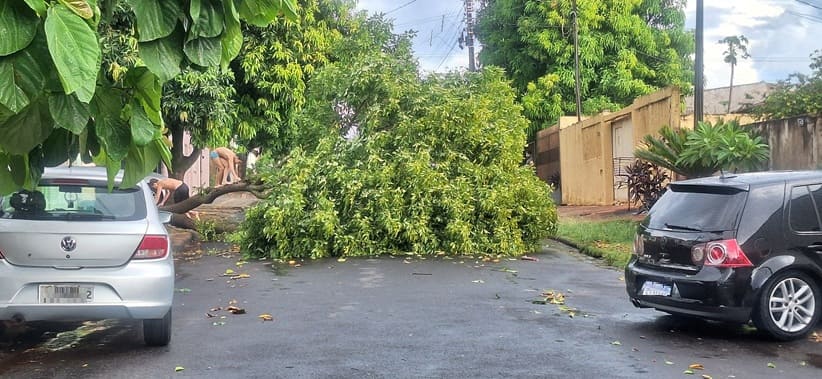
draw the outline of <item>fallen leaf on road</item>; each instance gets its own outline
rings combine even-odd
[[[246,313],[245,309],[234,306],[230,306],[226,308],[226,310],[233,314],[244,314]]]
[[[191,291],[191,289],[187,288],[181,288],[177,289],[177,292],[182,293],[190,293]]]
[[[667,360],[664,362],[666,365],[672,365],[675,363]]]
[[[624,276],[621,276],[617,279],[620,281],[625,281],[625,280]]]
[[[346,258],[341,258],[343,257],[337,259],[339,260],[336,261],[343,263],[341,262],[346,262]]]
[[[822,343],[822,334],[821,334],[817,332],[813,332],[809,338],[812,342],[821,343]]]
[[[694,364],[689,365],[689,369],[698,370],[704,370],[704,366],[703,365],[698,363],[694,363]]]
[[[238,301],[235,299],[233,299],[229,301],[229,305],[234,305],[238,304]]]
[[[767,366],[769,368],[776,368],[776,365],[773,363],[768,363]]]
[[[687,370],[683,371],[683,374],[692,375],[694,375],[694,371],[693,371],[689,369],[690,370]]]
[[[226,269],[224,275],[225,276],[229,276],[234,274],[235,273],[233,269]]]
[[[288,261],[288,264],[293,266],[296,265],[297,262],[293,260],[289,260],[291,261]]]
[[[185,368],[181,366],[177,366],[176,368],[175,366],[175,372],[180,372],[184,370],[185,370]]]
[[[206,313],[206,315],[209,319],[210,318],[216,317],[216,316],[210,313]]]
[[[535,262],[539,261],[539,259],[534,257],[524,256],[523,256],[519,259],[527,261],[531,261]]]
[[[212,308],[211,307],[210,312],[214,312],[222,310],[222,307],[214,307],[216,308]]]
[[[215,326],[221,326],[225,325],[225,322],[221,322],[222,321],[218,322],[213,322],[212,325]]]
[[[612,344],[610,345],[620,346],[621,344],[621,342],[619,341],[614,341],[610,343]]]
[[[704,379],[713,379],[713,377],[709,375],[703,374],[702,377]]]
[[[250,275],[246,273],[243,273],[238,275],[232,276],[230,278],[231,280],[246,279],[251,277]]]
[[[81,366],[84,368],[88,367],[89,366],[88,363],[85,363]]]
[[[259,318],[263,321],[273,321],[273,316],[269,314],[262,314],[257,317]]]
[[[482,284],[485,282],[482,280],[475,280],[471,282],[474,283]]]

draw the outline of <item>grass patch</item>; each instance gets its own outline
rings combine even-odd
[[[559,222],[557,236],[578,246],[581,252],[591,256],[604,259],[610,265],[621,268],[626,265],[632,252],[632,247],[637,225],[637,221],[623,220],[591,221],[576,219],[564,219]]]

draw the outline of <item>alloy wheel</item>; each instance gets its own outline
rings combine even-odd
[[[771,319],[777,327],[786,332],[792,333],[802,330],[808,326],[814,317],[816,309],[816,301],[813,290],[810,285],[801,279],[794,277],[788,277],[776,284],[771,291],[769,299],[769,312]]]

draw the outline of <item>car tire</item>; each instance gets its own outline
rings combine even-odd
[[[757,328],[775,339],[783,341],[795,340],[806,336],[814,329],[822,314],[822,294],[816,281],[810,276],[801,271],[787,270],[776,274],[770,278],[762,289],[752,318]]]
[[[170,309],[162,319],[149,319],[143,320],[143,333],[144,341],[147,346],[165,346],[169,344],[171,338],[172,312]]]

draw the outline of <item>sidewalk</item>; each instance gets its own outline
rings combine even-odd
[[[621,205],[603,206],[558,206],[557,210],[560,218],[579,218],[595,220],[620,219],[634,220],[638,221],[644,218],[646,214],[636,214],[637,210],[635,207],[629,210],[626,204]]]

